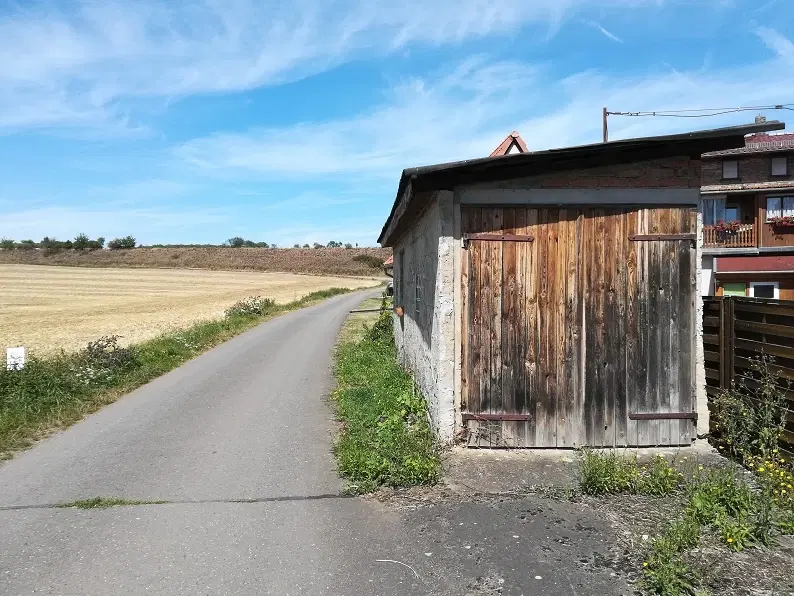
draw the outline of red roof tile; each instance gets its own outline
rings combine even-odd
[[[525,153],[529,151],[526,144],[517,131],[513,131],[510,135],[508,135],[502,143],[491,153],[489,157],[492,157],[508,155],[513,147],[517,148],[519,153]]]
[[[719,156],[769,152],[790,150],[794,149],[794,133],[768,134],[770,133],[756,133],[745,137],[745,147],[720,151],[705,153],[703,157],[715,157]]]

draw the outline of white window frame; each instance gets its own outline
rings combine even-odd
[[[794,196],[770,196],[766,198],[766,221],[770,221],[773,217],[790,216],[794,216]],[[773,200],[779,201],[780,206],[779,209],[770,210],[770,201],[775,201]]]
[[[749,297],[755,297],[755,287],[759,285],[763,286],[772,285],[774,289],[773,294],[773,299],[779,299],[779,282],[763,281],[756,282],[750,282],[750,290]]]
[[[771,158],[771,176],[784,176],[788,175],[788,160],[787,156],[777,156]],[[776,172],[776,164],[783,167],[778,167]]]
[[[722,175],[723,179],[739,179],[739,160],[723,160],[722,165]],[[726,167],[729,164],[733,164],[734,168],[734,175],[726,175]]]

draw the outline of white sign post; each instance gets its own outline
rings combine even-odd
[[[7,370],[19,370],[24,368],[26,352],[25,347],[14,347],[12,348],[7,348]]]

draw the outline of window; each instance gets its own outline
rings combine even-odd
[[[767,197],[766,216],[767,221],[781,216],[794,217],[794,197]]]
[[[787,169],[787,159],[786,155],[781,157],[772,157],[771,162],[771,172],[772,176],[785,176],[788,174]]]
[[[717,198],[715,199],[704,199],[702,204],[703,216],[703,224],[707,226],[712,226],[718,221],[726,219],[726,198]]]
[[[738,160],[723,160],[723,179],[735,179],[739,177],[738,172]]]
[[[750,296],[758,298],[766,298],[779,299],[779,286],[778,282],[750,282]]]

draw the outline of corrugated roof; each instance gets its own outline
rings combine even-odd
[[[413,199],[418,192],[453,188],[458,185],[536,175],[544,173],[613,164],[630,163],[679,155],[698,157],[704,153],[722,150],[743,144],[745,135],[772,130],[781,130],[786,126],[777,120],[761,123],[661,136],[621,140],[595,144],[477,159],[406,169],[402,172],[393,206],[377,241],[385,246],[390,246],[397,235],[423,206]]]

